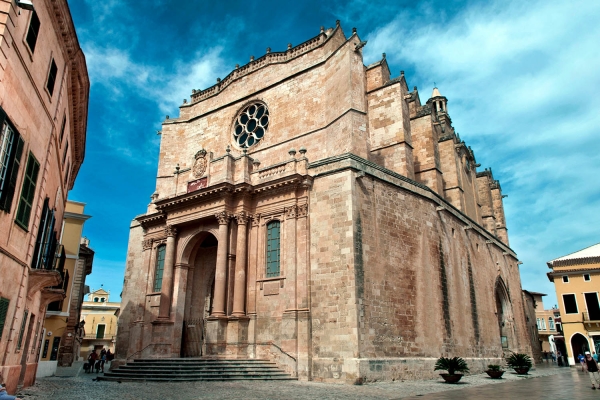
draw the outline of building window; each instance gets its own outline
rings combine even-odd
[[[4,327],[8,311],[10,300],[5,298],[0,298],[0,340],[2,337],[3,329]]]
[[[62,145],[62,143],[65,131],[66,123],[66,112],[64,116],[63,115],[63,120],[61,126],[61,130],[59,140],[59,145]]]
[[[61,337],[54,337],[53,342],[52,349],[50,357],[50,360],[53,361],[57,360],[57,356],[61,339]]]
[[[64,149],[63,154],[63,159],[62,163],[64,166],[67,157],[69,145],[69,144],[68,140],[67,142]]]
[[[36,183],[39,170],[39,163],[30,151],[25,173],[25,180],[24,180],[16,217],[15,221],[20,226],[26,230],[28,229],[29,220],[36,188]]]
[[[266,277],[276,277],[280,275],[280,221],[271,221],[267,226],[267,254],[266,261],[267,259]]]
[[[565,309],[565,313],[568,314],[576,314],[578,313],[578,309],[575,294],[563,294],[563,301]]]
[[[554,313],[554,317],[557,318],[559,318],[560,317],[560,313]]]
[[[44,269],[49,270],[53,269],[56,256],[57,242],[57,236],[54,230],[55,224],[54,210],[49,208],[49,199],[47,196],[43,203],[42,213],[39,224],[38,232],[31,266],[32,269]]]
[[[17,348],[15,349],[20,350],[22,346],[22,344],[23,338],[27,322],[27,319],[29,311],[25,310],[19,333],[17,344]]]
[[[40,21],[35,10],[32,10],[30,22],[27,34],[26,41],[32,53],[34,52],[37,40],[40,27]]]
[[[263,137],[268,128],[269,120],[269,113],[267,107],[261,103],[254,103],[243,109],[236,118],[234,129],[234,139],[239,146],[243,148],[247,148],[259,142]]]
[[[52,58],[46,86],[46,87],[51,96],[53,95],[53,91],[55,86],[56,79],[58,70],[57,71],[57,66],[54,60]]]
[[[552,317],[549,317],[549,329],[551,330],[555,330],[555,328],[554,321]]]
[[[546,330],[546,328],[545,319],[541,318],[537,318],[537,324],[538,330]]]
[[[591,279],[590,274],[585,274],[583,275],[584,281],[588,282],[592,280]]]
[[[0,209],[10,213],[10,210],[15,191],[21,158],[24,145],[24,141],[9,122],[3,110],[0,107]]]
[[[97,297],[95,297],[94,300],[94,302],[99,302],[99,298]]]
[[[71,165],[69,161],[65,170],[64,181],[65,188],[67,186],[68,182],[69,174]]]
[[[565,276],[562,276],[562,279],[564,283],[568,283],[569,281],[569,277],[567,275],[563,275]]]
[[[154,292],[158,292],[161,291],[163,273],[166,250],[166,245],[160,245],[157,249],[157,256],[155,266]]]
[[[100,302],[105,302],[105,298],[100,298]]]

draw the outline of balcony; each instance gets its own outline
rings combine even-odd
[[[82,338],[85,340],[99,340],[114,341],[116,337],[111,335],[105,334],[99,334],[101,335],[95,334],[87,334]]]
[[[587,324],[588,323],[593,323],[600,324],[600,312],[591,312],[593,313],[587,312],[583,312],[582,315],[583,322]]]

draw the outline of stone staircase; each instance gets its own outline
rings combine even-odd
[[[194,358],[171,358],[169,359],[137,359],[97,377],[98,380],[113,381],[218,381],[241,380],[297,380],[297,378],[279,369],[274,362],[268,360],[252,359],[216,359]]]

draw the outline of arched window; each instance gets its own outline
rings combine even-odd
[[[99,300],[98,296],[97,298],[96,296],[94,299],[94,302],[98,302]]]
[[[280,275],[280,221],[273,221],[267,224],[267,243],[266,266],[266,277],[276,277]]]
[[[100,298],[100,302],[105,302],[105,298]]]
[[[166,248],[166,245],[160,245],[157,249],[157,253],[155,269],[154,292],[158,292],[161,291],[163,273]]]
[[[555,330],[555,328],[554,321],[552,317],[549,317],[549,329],[551,330]]]

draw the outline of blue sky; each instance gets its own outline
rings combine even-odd
[[[521,275],[524,289],[546,293],[545,307],[557,304],[553,286],[546,277],[547,261],[600,242],[600,148],[597,131],[600,124],[599,70],[600,2],[588,1],[365,1],[198,1],[68,0],[80,43],[86,56],[91,83],[86,158],[69,198],[87,203],[86,212],[94,217],[86,222],[84,232],[96,253],[93,272],[86,281],[95,289],[102,284],[116,296],[121,293],[130,219],[144,212],[154,190],[161,122],[166,115],[178,116],[178,107],[193,89],[205,89],[227,75],[236,64],[245,65],[251,56],[260,57],[268,46],[278,52],[316,36],[321,26],[332,27],[338,18],[347,36],[355,26],[361,39],[369,41],[363,52],[366,64],[379,60],[385,51],[394,78],[404,69],[409,86],[418,86],[423,103],[430,96],[434,81],[448,100],[448,107],[455,129],[473,150],[481,168],[490,167],[503,188],[510,244],[522,260]]]

